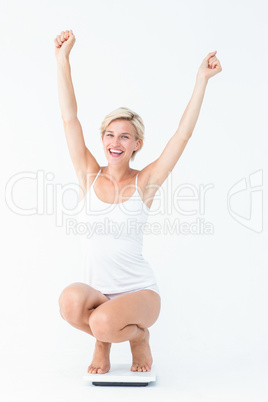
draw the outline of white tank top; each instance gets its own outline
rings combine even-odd
[[[86,283],[98,290],[104,294],[109,294],[135,290],[140,288],[149,286],[157,283],[154,273],[150,265],[144,258],[142,254],[143,244],[143,234],[150,210],[142,200],[138,191],[137,184],[138,173],[136,176],[135,192],[130,198],[123,202],[118,204],[111,204],[101,201],[97,196],[94,189],[94,185],[101,171],[101,168],[94,181],[86,195],[78,204],[84,203],[82,210],[78,216],[79,222],[83,222],[87,228],[86,234],[82,237],[84,244],[82,251],[83,253],[83,263]]]

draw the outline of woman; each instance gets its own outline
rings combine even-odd
[[[142,233],[126,232],[127,217],[134,213],[136,225],[145,223],[156,191],[163,183],[176,164],[193,132],[200,110],[208,79],[223,70],[216,56],[216,51],[208,54],[202,62],[197,74],[195,86],[193,94],[180,122],[178,129],[169,141],[158,159],[139,171],[130,168],[129,163],[142,148],[144,128],[142,118],[128,108],[118,108],[105,118],[101,127],[102,141],[108,165],[101,168],[85,144],[81,126],[77,116],[77,106],[70,72],[69,55],[76,39],[72,31],[63,31],[54,39],[57,64],[59,99],[65,133],[70,154],[80,185],[80,202],[90,197],[93,207],[115,208],[107,214],[119,223],[124,223],[123,231],[116,238],[108,231],[104,233],[101,240],[98,236],[93,236],[89,256],[89,262],[91,267],[89,283],[74,283],[65,288],[59,297],[60,315],[71,325],[95,337],[96,341],[94,356],[87,372],[102,374],[108,372],[110,368],[109,358],[111,343],[129,341],[133,358],[131,371],[150,371],[153,360],[149,344],[149,327],[155,323],[160,313],[161,298],[154,274],[149,264],[142,258]],[[101,221],[106,213],[101,213],[96,217],[96,222]],[[120,211],[127,207],[127,211]]]

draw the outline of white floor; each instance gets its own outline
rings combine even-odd
[[[268,354],[250,355],[235,355],[218,358],[214,356],[168,356],[168,359],[155,359],[154,363],[157,375],[157,381],[145,387],[100,387],[84,381],[83,377],[89,363],[88,359],[81,357],[81,350],[64,352],[45,352],[33,355],[30,351],[26,352],[1,352],[1,373],[0,399],[4,402],[40,402],[44,401],[55,402],[121,401],[143,401],[192,402],[196,401],[213,402],[221,401],[226,402],[268,402]],[[111,354],[111,365],[114,359]]]

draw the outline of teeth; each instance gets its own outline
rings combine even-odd
[[[116,153],[121,153],[124,151],[121,151],[110,149],[111,152]]]

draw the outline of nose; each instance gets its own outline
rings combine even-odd
[[[119,140],[120,139],[115,139],[117,138],[113,139],[112,144],[112,146],[116,148],[121,146],[121,144]]]

